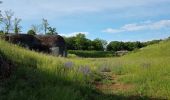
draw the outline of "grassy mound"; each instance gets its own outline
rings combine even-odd
[[[0,80],[0,99],[3,100],[42,100],[101,100],[124,99],[170,99],[170,48],[170,41],[164,41],[158,44],[155,44],[139,50],[137,52],[129,54],[125,56],[116,58],[73,58],[60,58],[31,51],[22,48],[8,43],[0,40],[0,55],[4,57],[9,61],[11,61],[15,68],[11,73],[11,75],[8,79]],[[96,88],[101,91],[99,93]]]

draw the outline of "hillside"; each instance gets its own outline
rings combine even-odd
[[[10,75],[10,77],[0,80],[0,99],[3,100],[42,100],[95,100],[130,99],[170,99],[170,48],[170,41],[164,41],[158,44],[151,45],[147,47],[134,52],[122,57],[114,58],[60,58],[31,51],[22,48],[8,43],[0,40],[0,56],[6,60],[11,61],[13,69]]]

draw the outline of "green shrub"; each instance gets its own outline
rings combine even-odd
[[[31,30],[30,29],[27,33],[27,34],[32,35],[36,35],[35,31]]]
[[[4,33],[1,29],[0,31],[0,35],[4,35]]]

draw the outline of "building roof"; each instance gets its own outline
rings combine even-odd
[[[59,35],[36,35],[35,37],[40,40],[43,45],[50,46],[65,46],[65,41],[63,37]]]

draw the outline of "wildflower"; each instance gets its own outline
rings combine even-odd
[[[65,64],[64,62],[64,67],[67,69],[71,69],[73,66],[73,62],[66,62]]]
[[[90,68],[87,66],[81,66],[79,69],[80,72],[85,75],[89,75],[91,72]]]

